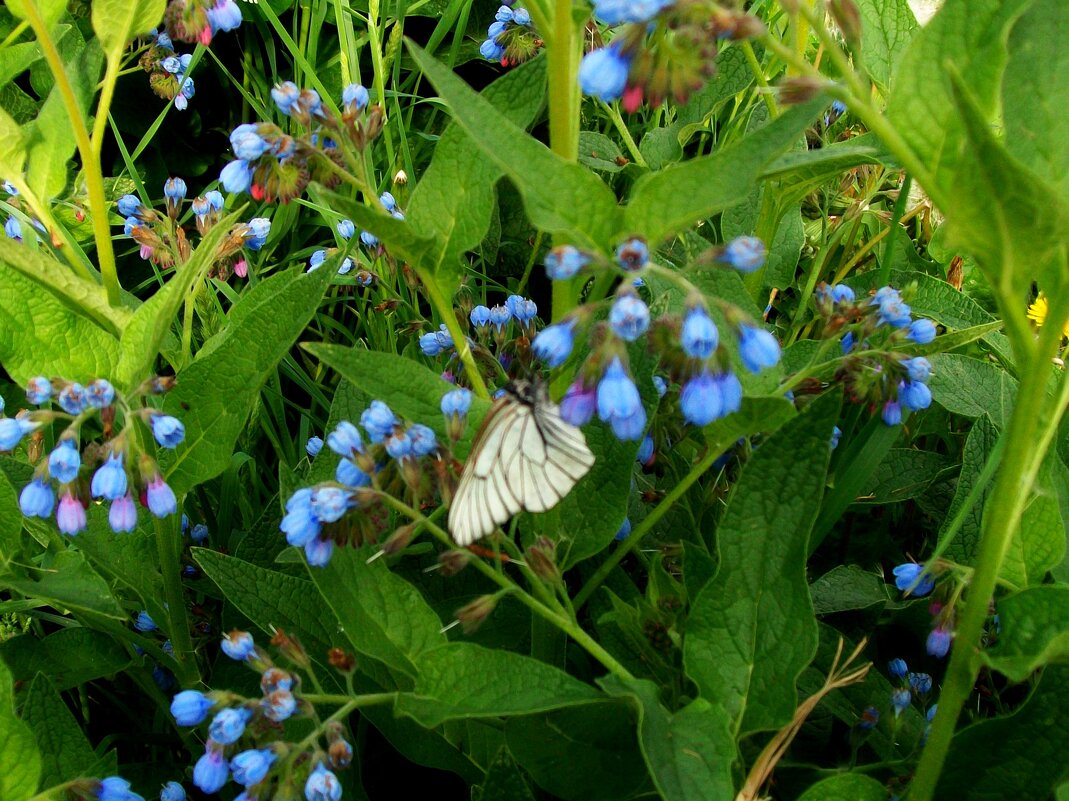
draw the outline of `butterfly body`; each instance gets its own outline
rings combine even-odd
[[[544,384],[517,379],[505,388],[505,393],[488,412],[466,463],[450,508],[449,527],[457,545],[465,546],[487,535],[520,511],[543,512],[555,506],[592,467],[594,460],[581,431],[561,418],[557,405],[551,402]]]

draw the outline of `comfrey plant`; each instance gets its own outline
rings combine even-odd
[[[0,418],[0,451],[13,451],[28,434],[34,438],[27,449],[32,461],[37,461],[43,439],[40,429],[48,424],[63,423],[48,459],[40,459],[32,481],[23,488],[18,500],[22,513],[28,517],[49,518],[54,510],[58,531],[73,537],[86,527],[86,509],[92,498],[110,503],[108,520],[113,532],[132,532],[137,525],[137,498],[156,518],[171,515],[177,511],[175,494],[163,479],[154,457],[141,444],[141,435],[148,429],[159,448],[174,448],[184,440],[185,431],[181,421],[145,405],[146,398],[169,390],[170,379],[154,377],[124,397],[104,378],[85,384],[40,376],[31,380],[25,394],[29,404],[40,407],[56,404],[60,409],[23,410],[13,418]]]

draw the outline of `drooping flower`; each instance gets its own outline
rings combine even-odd
[[[170,706],[170,710],[178,725],[185,726],[195,726],[204,721],[215,702],[197,690],[185,690],[175,695]]]
[[[592,260],[590,256],[569,245],[564,245],[553,249],[546,255],[544,264],[547,276],[552,280],[566,280],[572,278],[585,266]]]
[[[252,714],[250,710],[240,707],[238,708],[226,708],[217,713],[209,725],[209,737],[222,745],[230,745],[238,741],[244,733],[246,725]]]
[[[20,495],[20,508],[24,516],[31,517],[49,518],[55,503],[55,498],[51,485],[40,478],[36,478],[24,487]]]
[[[719,332],[714,322],[709,316],[704,306],[698,305],[690,308],[684,316],[682,324],[681,339],[684,352],[692,358],[703,359],[709,358],[719,345]]]
[[[159,445],[166,448],[174,448],[184,440],[185,432],[184,425],[175,417],[163,414],[154,414],[149,420],[153,435]]]
[[[128,486],[127,475],[123,465],[123,457],[121,453],[112,452],[107,458],[104,464],[95,472],[91,482],[91,493],[94,498],[102,498],[113,501],[126,495]]]
[[[574,426],[581,426],[587,424],[593,417],[597,404],[595,387],[585,385],[582,380],[578,379],[569,387],[560,403],[560,411],[562,419]]]
[[[230,771],[226,760],[218,746],[209,741],[206,752],[195,764],[193,774],[193,782],[203,793],[214,794],[224,787],[228,779]]]
[[[766,257],[766,250],[764,242],[759,238],[752,236],[741,236],[734,239],[725,246],[719,255],[718,260],[744,273],[753,273],[764,265]]]
[[[325,768],[320,762],[309,775],[304,788],[306,801],[339,801],[342,794],[341,784],[335,774]]]
[[[908,673],[908,667],[906,662],[900,658],[896,658],[888,661],[888,672],[893,678],[900,679],[905,678]]]
[[[307,441],[305,447],[306,452],[309,457],[314,458],[317,456],[322,449],[324,442],[319,436],[311,436]]]
[[[609,423],[618,439],[627,441],[640,439],[645,429],[646,417],[637,388],[617,356],[612,361],[599,382],[597,388],[597,409],[599,418],[604,422]]]
[[[609,314],[609,324],[615,335],[627,342],[632,342],[636,340],[648,329],[650,321],[649,307],[635,294],[629,291],[619,295],[613,304]]]
[[[565,362],[572,352],[574,345],[574,334],[576,323],[575,318],[566,318],[559,323],[548,326],[538,333],[531,344],[531,350],[534,355],[545,362],[549,368],[556,368]]]
[[[112,501],[109,511],[109,524],[112,530],[117,533],[127,533],[134,530],[137,524],[137,511],[136,506],[131,495],[127,494]]]
[[[239,630],[234,630],[223,636],[221,643],[221,650],[229,657],[237,661],[243,661],[249,658],[255,651],[255,644],[252,636],[248,632]]]
[[[262,781],[266,776],[270,768],[277,758],[276,754],[268,749],[250,749],[237,754],[230,762],[230,768],[235,782],[245,787],[249,787]]]
[[[895,577],[895,585],[901,591],[906,592],[915,597],[922,597],[932,592],[935,584],[934,577],[924,571],[923,565],[912,563],[904,563],[893,568],[892,572]]]
[[[947,627],[941,625],[934,628],[930,633],[926,641],[926,650],[929,655],[938,658],[944,658],[949,651],[954,633]]]
[[[739,355],[745,367],[754,374],[779,363],[781,350],[779,343],[771,333],[764,329],[744,323],[739,326]]]
[[[587,53],[582,59],[578,74],[580,85],[584,94],[596,97],[606,102],[617,100],[622,96],[626,87],[631,65],[632,57],[623,53],[621,45],[614,43]]]
[[[68,491],[63,496],[59,503],[56,514],[57,526],[60,532],[72,536],[76,535],[86,527],[86,514],[85,509],[81,502]]]
[[[937,334],[937,330],[935,325],[931,320],[925,319],[919,319],[912,322],[909,326],[907,338],[918,344],[927,344],[933,341]]]
[[[174,492],[158,473],[149,483],[146,489],[146,503],[152,514],[159,518],[165,517],[177,511],[177,502]]]
[[[598,19],[608,25],[617,25],[625,23],[646,23],[676,0],[594,0],[594,12]]]
[[[375,399],[361,415],[361,424],[368,435],[369,440],[375,444],[380,444],[393,430],[399,423],[397,417],[384,402]]]

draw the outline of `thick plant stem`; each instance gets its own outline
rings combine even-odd
[[[181,547],[181,531],[176,514],[155,521],[157,545],[168,617],[168,632],[173,646],[178,669],[177,673],[182,685],[187,687],[199,682],[200,676],[196,661],[186,613],[185,598],[181,580],[181,568],[179,558]]]
[[[1018,528],[1046,449],[1037,445],[1049,428],[1057,424],[1062,412],[1047,402],[1046,388],[1051,334],[1044,329],[1039,348],[1025,365],[1017,402],[1007,430],[1008,447],[992,492],[974,573],[958,621],[956,637],[932,730],[920,760],[910,794],[911,801],[931,801],[951,743],[960,711],[973,689],[980,665],[978,647],[1004,557]],[[1061,321],[1049,321],[1051,329],[1057,325],[1056,335],[1060,335]]]
[[[453,339],[459,357],[464,367],[473,391],[480,398],[489,399],[490,395],[476,364],[467,337],[458,322],[451,304],[445,297],[435,281],[434,275],[416,267],[416,271],[426,290],[429,298],[441,317]]]
[[[579,43],[572,17],[572,0],[555,0],[553,4],[552,34],[547,49],[549,68],[549,101],[550,145],[552,151],[566,160],[576,161],[578,157],[579,111],[578,65]],[[554,282],[552,289],[552,320],[558,320],[573,309],[576,303],[576,280]]]
[[[103,178],[97,153],[93,147],[85,120],[64,67],[62,60],[45,22],[34,0],[28,0],[24,5],[30,23],[51,72],[70,120],[85,177],[99,266],[109,303],[114,307],[121,304],[121,288],[118,279],[109,225]]]

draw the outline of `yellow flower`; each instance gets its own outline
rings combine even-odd
[[[1029,307],[1027,313],[1027,317],[1033,321],[1038,327],[1042,327],[1046,319],[1048,312],[1048,303],[1045,295],[1041,292],[1033,303]],[[1063,336],[1069,337],[1069,321],[1067,321],[1063,329]]]

